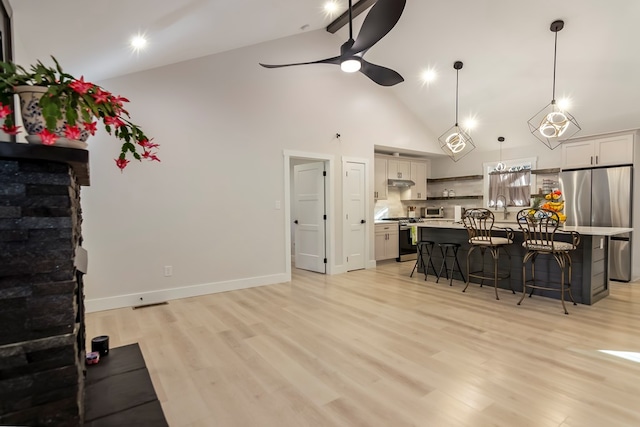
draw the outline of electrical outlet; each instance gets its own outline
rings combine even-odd
[[[172,276],[173,272],[172,266],[168,265],[166,266],[164,266],[164,275],[165,277],[169,277]]]

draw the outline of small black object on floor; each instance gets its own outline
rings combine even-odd
[[[157,397],[143,357],[138,343],[111,349],[108,356],[102,357],[97,365],[87,366],[85,389],[85,426],[96,427],[104,427],[129,425],[163,427],[168,425]]]

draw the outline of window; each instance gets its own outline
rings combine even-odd
[[[498,168],[498,162],[484,163],[483,168],[485,177],[484,182],[484,198],[486,207],[494,209],[502,209],[505,207],[523,207],[530,206],[531,190],[531,169],[535,168],[536,158],[530,159],[518,159],[501,162],[505,165],[501,168]]]
[[[489,174],[489,191],[488,206],[491,208],[502,208],[506,206],[511,206],[520,207],[529,206],[530,202],[531,175],[530,170],[523,170],[519,171],[494,171]]]

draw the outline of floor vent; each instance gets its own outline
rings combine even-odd
[[[143,304],[131,307],[135,310],[136,309],[138,309],[150,307],[162,305],[166,305],[169,303],[165,301],[166,302],[159,302],[155,303]]]

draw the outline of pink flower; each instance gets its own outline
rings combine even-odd
[[[81,76],[80,80],[75,80],[71,83],[69,85],[73,90],[80,94],[85,94],[94,86],[93,84],[89,82],[85,82],[83,76]]]
[[[5,123],[2,127],[2,130],[6,133],[12,135],[16,135],[20,132],[19,131],[20,126],[14,126],[16,125],[11,126],[7,126]]]
[[[9,105],[4,105],[0,104],[1,108],[0,109],[0,119],[4,118],[11,114],[12,112],[12,111]]]
[[[96,103],[103,103],[107,102],[110,95],[110,93],[102,90],[98,86],[94,94],[92,95]]]
[[[65,137],[72,140],[79,140],[80,136],[80,130],[78,126],[69,126],[67,123],[65,126]]]
[[[47,129],[45,129],[38,134],[41,138],[43,144],[46,145],[53,145],[58,137]]]
[[[117,128],[123,126],[124,126],[124,122],[118,117],[106,116],[103,120],[105,125],[112,125]]]
[[[119,96],[113,96],[111,100],[112,104],[119,107],[122,107],[124,102],[130,102],[127,98]]]
[[[147,139],[145,138],[146,139],[139,140],[138,143],[141,147],[150,149],[153,148],[159,147],[159,144],[155,143],[153,143]]]
[[[130,161],[123,158],[114,159],[115,163],[116,162],[117,167],[121,169],[122,172],[129,162]]]
[[[157,161],[160,162],[160,160],[156,155],[156,154],[145,150],[142,155],[143,158],[146,159],[153,161]]]
[[[91,135],[95,135],[95,133],[97,130],[97,122],[84,122],[83,125],[85,130],[89,131]]]

